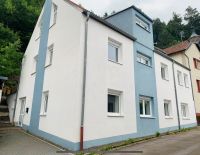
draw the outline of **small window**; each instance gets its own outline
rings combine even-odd
[[[152,116],[152,111],[151,102],[151,98],[147,97],[140,97],[139,103],[140,107],[140,116],[148,117]]]
[[[190,87],[189,86],[189,79],[187,74],[184,74],[184,83],[186,88]]]
[[[36,71],[37,63],[38,59],[38,55],[36,55],[33,60],[33,71],[31,72],[35,73]]]
[[[167,80],[168,80],[168,66],[164,64],[161,64],[161,75],[162,79]]]
[[[200,80],[196,80],[197,82],[197,89],[199,93],[200,91]]]
[[[195,58],[192,60],[194,61],[194,65],[196,69],[200,70],[200,60],[199,60]]]
[[[119,62],[119,58],[120,46],[119,44],[109,41],[108,46],[108,59],[114,62]]]
[[[150,31],[150,25],[139,17],[137,15],[136,18],[136,24],[140,26],[145,29],[145,30]]]
[[[188,104],[182,103],[181,106],[181,113],[183,118],[189,118],[189,115]]]
[[[171,110],[172,112],[171,107],[171,101],[169,100],[164,100],[164,112],[166,117],[171,117],[172,115],[172,113]]]
[[[42,103],[41,107],[42,105],[41,110],[41,115],[46,115],[47,114],[48,104],[49,97],[49,93],[50,92],[47,91],[43,92]]]
[[[120,110],[121,106],[121,92],[112,90],[109,90],[108,93],[108,110],[107,108],[108,113],[109,113],[113,114],[111,113],[120,114],[121,112],[121,108]]]
[[[57,8],[58,8],[56,4],[53,3],[52,6],[51,17],[51,21],[49,22],[51,22],[50,26],[54,25],[55,23],[56,25],[57,15]]]
[[[178,83],[178,84],[182,86],[183,85],[183,81],[182,72],[178,71],[177,70]]]
[[[48,66],[52,64],[53,55],[54,45],[53,44],[49,46],[48,49],[47,53],[46,54],[46,65],[44,66]]]
[[[137,53],[137,61],[148,66],[151,66],[151,58],[148,57],[140,53]]]

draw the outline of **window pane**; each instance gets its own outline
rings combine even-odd
[[[119,96],[112,95],[108,95],[108,112],[117,113],[119,113]]]
[[[143,111],[143,100],[140,100],[139,105],[140,103],[140,114],[143,115],[144,114]]]
[[[145,104],[145,115],[151,115],[150,106],[150,101],[147,101],[146,99]]]
[[[169,113],[169,104],[168,103],[164,103],[164,106],[165,116],[170,116]]]
[[[108,56],[109,60],[111,60],[117,62],[118,62],[118,48],[113,45],[109,43],[108,46]]]

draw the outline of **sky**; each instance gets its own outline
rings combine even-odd
[[[91,10],[98,15],[102,17],[105,12],[111,13],[113,10],[118,11],[122,10],[132,5],[134,5],[139,8],[152,19],[159,18],[163,21],[168,22],[172,17],[172,13],[175,12],[181,15],[184,15],[185,9],[189,6],[196,8],[200,13],[200,0],[71,0],[78,4],[80,4],[85,8],[91,11]]]

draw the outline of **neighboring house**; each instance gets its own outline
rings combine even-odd
[[[175,61],[164,53],[165,52],[157,48],[155,48],[155,54],[154,52],[155,62],[155,70],[156,76],[157,94],[158,105],[159,117],[159,123],[160,131],[162,132],[166,132],[172,130],[176,130],[182,128],[186,128],[192,126],[196,126],[195,108],[192,91],[190,75],[190,70],[186,67],[179,63]]]
[[[1,104],[2,91],[3,91],[4,83],[8,78],[6,77],[0,76],[0,102]]]
[[[165,52],[172,58],[185,66],[186,66],[191,69],[191,74],[192,84],[194,99],[196,107],[196,111],[197,121],[199,125],[200,123],[200,36],[194,33],[193,33],[191,37],[187,40],[168,48],[164,49]]]
[[[68,0],[47,0],[37,23],[23,59],[21,75],[16,107],[14,117],[14,121],[17,125],[34,134],[71,150],[78,150],[124,140],[131,138],[142,137],[149,135],[153,135],[157,132],[163,132],[177,129],[179,125],[178,120],[178,115],[182,116],[181,111],[186,120],[180,122],[181,127],[191,127],[196,125],[191,89],[181,91],[177,84],[174,84],[178,90],[176,94],[172,84],[170,86],[171,96],[164,96],[168,91],[157,101],[157,93],[161,89],[156,85],[163,82],[159,79],[161,75],[159,72],[160,66],[154,65],[161,62],[165,63],[169,59],[171,64],[171,59],[166,56],[155,53],[153,44],[152,21],[149,17],[133,6],[108,18],[105,20],[93,14],[81,7]],[[166,124],[168,122],[159,122],[165,118],[163,110],[164,106],[163,99],[171,100],[173,111],[173,119]],[[120,21],[127,24],[124,28],[110,23],[115,16],[117,17],[116,21]],[[188,69],[176,63],[174,71],[179,70],[188,75],[189,73]],[[188,76],[188,86],[192,85]],[[14,102],[14,97],[8,100]],[[122,14],[126,13],[126,16],[118,16]],[[174,83],[171,79],[170,83]],[[175,105],[179,105],[179,109]]]

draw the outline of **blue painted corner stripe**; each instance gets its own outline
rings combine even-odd
[[[44,5],[44,11],[42,17],[42,24],[40,40],[39,47],[37,64],[36,65],[36,73],[34,89],[33,96],[32,107],[30,125],[30,130],[38,130],[39,122],[39,118],[40,112],[41,102],[43,87],[44,78],[45,64],[47,48],[49,32],[50,22],[51,12],[51,8],[52,0],[46,0],[45,4]]]

